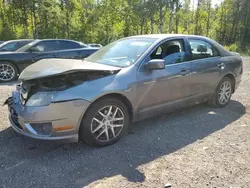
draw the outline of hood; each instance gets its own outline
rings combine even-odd
[[[25,69],[23,71],[20,75],[19,78],[21,80],[28,80],[47,77],[57,75],[80,71],[80,72],[91,71],[117,71],[121,69],[121,67],[118,67],[112,66],[86,61],[81,60],[63,59],[43,59],[29,66]]]
[[[230,53],[234,56],[241,56],[240,53],[236,52],[232,52]]]

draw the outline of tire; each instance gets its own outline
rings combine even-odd
[[[128,127],[130,120],[128,109],[125,104],[118,99],[114,98],[106,98],[97,101],[91,105],[83,117],[79,131],[79,136],[81,140],[85,141],[88,145],[98,147],[102,147],[110,145],[115,143],[121,138],[123,134],[127,132]],[[115,116],[112,120],[112,117],[115,113]],[[106,117],[110,112],[110,116]],[[112,106],[111,111],[110,110],[110,106]],[[123,116],[123,120],[117,120],[122,119]],[[111,130],[113,126],[113,131]],[[116,110],[117,107],[117,112]]]
[[[209,100],[208,102],[211,106],[219,108],[226,106],[229,102],[231,98],[233,90],[233,84],[232,80],[228,77],[223,77],[221,81],[220,81],[213,94]],[[224,93],[222,92],[223,84],[225,87],[225,84],[231,89],[226,90],[225,94],[226,92],[228,96],[225,96],[225,99],[221,100],[220,96],[222,95],[221,92]],[[229,91],[230,90],[230,93]]]
[[[0,82],[9,82],[13,81],[17,79],[18,70],[17,70],[16,66],[11,63],[7,62],[0,62]]]

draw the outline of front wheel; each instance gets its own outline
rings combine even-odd
[[[0,62],[0,82],[9,82],[17,79],[17,73],[18,73],[17,69],[12,63],[4,62]]]
[[[79,133],[80,138],[84,140],[88,145],[100,147],[110,145],[116,142],[127,130],[129,123],[129,115],[128,110],[124,103],[122,103],[119,99],[113,98],[106,98],[93,103],[87,111],[83,118],[80,128]]]
[[[233,88],[232,80],[230,78],[226,77],[224,77],[220,82],[217,87],[214,93],[210,99],[209,102],[212,106],[218,107],[222,107],[226,106],[229,102],[231,98],[232,94]]]

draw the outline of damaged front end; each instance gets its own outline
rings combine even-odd
[[[23,135],[38,139],[49,140],[65,140],[77,141],[80,124],[83,115],[91,103],[87,100],[86,93],[96,93],[91,91],[91,89],[96,88],[96,83],[103,85],[99,79],[108,80],[112,80],[113,75],[119,72],[120,68],[103,65],[99,66],[99,64],[74,60],[65,60],[53,59],[51,60],[43,60],[31,65],[24,70],[19,78],[22,83],[16,86],[16,90],[12,92],[12,96],[5,102],[8,104],[9,112],[9,119],[12,126],[15,131]]]

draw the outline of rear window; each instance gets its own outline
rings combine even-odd
[[[203,40],[197,39],[189,39],[189,44],[191,49],[192,57],[193,60],[200,59],[208,58],[213,57],[220,56],[220,54],[218,50],[209,43]]]

